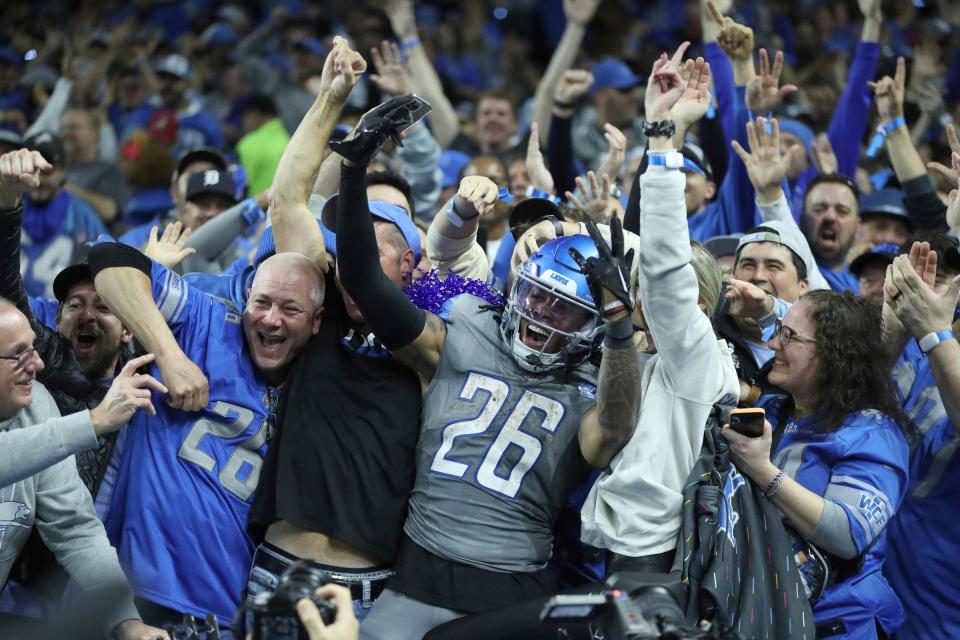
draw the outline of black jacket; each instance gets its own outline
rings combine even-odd
[[[26,316],[37,337],[34,346],[46,367],[36,377],[52,395],[62,415],[67,415],[97,406],[107,391],[102,385],[88,377],[77,361],[72,345],[66,337],[39,322],[32,311],[20,272],[20,246],[23,209],[22,204],[13,210],[0,210],[0,296],[9,300]],[[77,454],[78,470],[83,481],[90,491],[95,496],[113,448],[116,433],[98,437],[100,447]],[[120,370],[132,356],[129,349],[121,351],[116,371]]]

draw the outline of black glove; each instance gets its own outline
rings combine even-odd
[[[619,218],[614,217],[610,224],[612,248],[608,246],[593,221],[585,222],[587,229],[598,250],[599,256],[586,259],[574,248],[569,248],[569,253],[579,266],[580,270],[586,277],[596,306],[602,317],[624,310],[633,311],[633,301],[630,295],[630,274],[634,253],[633,248],[624,256],[624,239],[622,226]],[[605,306],[603,293],[605,289],[616,297],[619,302]]]

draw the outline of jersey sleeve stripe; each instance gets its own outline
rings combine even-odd
[[[188,293],[183,281],[178,274],[168,271],[165,275],[157,305],[161,314],[168,323],[176,323],[187,302]]]

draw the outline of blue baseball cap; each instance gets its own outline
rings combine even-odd
[[[368,203],[371,214],[377,218],[393,223],[399,228],[407,243],[413,252],[415,258],[414,263],[420,263],[422,256],[422,248],[418,229],[406,211],[396,205],[377,200],[372,200]],[[336,256],[336,240],[335,236],[338,194],[334,194],[324,203],[320,217],[321,225],[325,231],[324,237],[329,251]]]
[[[901,254],[900,246],[894,243],[887,243],[874,246],[864,252],[850,263],[849,270],[855,277],[859,277],[864,268],[870,264],[881,264],[884,268],[888,265],[893,263],[894,258]]]
[[[458,184],[460,174],[464,168],[471,160],[471,156],[463,152],[454,150],[444,150],[440,155],[438,162],[438,166],[442,173],[442,188],[447,188],[455,186]]]
[[[812,147],[815,137],[814,132],[807,126],[798,120],[790,118],[779,118],[778,122],[781,133],[789,133],[799,139],[812,161]]]
[[[205,30],[201,36],[201,41],[202,45],[207,47],[220,46],[230,46],[238,43],[238,37],[234,28],[229,25],[222,23],[214,23]]]
[[[607,87],[613,87],[619,89],[628,89],[636,86],[643,82],[643,77],[635,74],[628,65],[619,59],[609,57],[603,59],[594,66],[592,71],[594,78],[594,83],[591,91],[592,93]]]
[[[889,188],[883,188],[863,196],[860,201],[860,215],[863,220],[878,216],[884,216],[901,220],[907,225],[908,229],[912,229],[912,221],[906,211],[903,194],[899,189]]]

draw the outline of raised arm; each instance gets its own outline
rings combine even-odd
[[[307,256],[323,270],[327,270],[329,264],[320,228],[307,205],[321,165],[323,149],[335,126],[351,89],[367,67],[360,54],[350,49],[345,39],[337,37],[324,65],[321,76],[320,93],[292,136],[281,158],[275,179],[270,213],[277,252],[296,252]]]
[[[425,98],[433,107],[430,117],[430,126],[436,139],[442,148],[447,148],[460,131],[459,120],[451,102],[444,93],[441,81],[421,42],[416,24],[413,7],[413,0],[387,0],[384,8],[403,50],[407,56],[406,64],[414,80],[418,94]]]
[[[565,71],[572,67],[585,35],[587,26],[592,19],[601,0],[564,0],[563,6],[566,23],[562,36],[537,87],[534,98],[533,122],[538,124],[544,137],[548,139],[551,123],[551,109],[554,99],[555,89]]]
[[[464,277],[486,280],[490,272],[490,267],[485,251],[475,240],[481,216],[490,211],[497,201],[499,190],[495,183],[482,176],[470,176],[461,180],[457,194],[452,202],[446,203],[432,220],[427,235],[427,256],[443,277],[452,272]]]
[[[379,260],[379,251],[367,199],[365,182],[366,166],[351,166],[347,160],[341,169],[341,179],[337,207],[336,233],[338,240],[338,270],[343,287],[354,301],[377,336],[393,355],[413,369],[419,375],[423,389],[428,386],[436,370],[446,333],[445,325],[441,319],[416,307],[384,273]]]
[[[907,211],[917,229],[930,228],[940,231],[947,231],[947,225],[943,215],[945,209],[937,197],[925,165],[914,145],[903,117],[903,108],[906,72],[904,59],[899,57],[894,77],[885,76],[878,81],[869,83],[873,89],[880,119],[880,127],[886,132],[885,139],[887,152],[895,173],[904,191]]]
[[[104,243],[94,246],[90,251],[88,259],[95,286],[101,298],[126,327],[130,329],[148,352],[154,354],[163,379],[169,390],[169,405],[188,411],[198,411],[208,403],[208,386],[206,378],[197,366],[191,362],[180,347],[168,323],[178,319],[189,302],[189,296],[201,295],[189,290],[179,276],[163,269],[164,282],[157,285],[157,300],[162,300],[163,314],[155,301],[153,281],[155,267],[148,258],[132,247],[115,243]]]
[[[630,283],[631,264],[634,256],[633,249],[626,253],[623,232],[619,219],[615,218],[610,226],[611,246],[607,244],[592,221],[587,224],[587,228],[599,251],[599,258],[583,259],[579,254],[573,255],[586,275],[598,310],[604,322],[604,343],[597,388],[597,405],[584,415],[578,434],[581,452],[587,462],[597,468],[606,468],[614,457],[632,438],[639,416],[641,401],[641,370],[633,339],[634,330],[631,314],[634,304]]]

